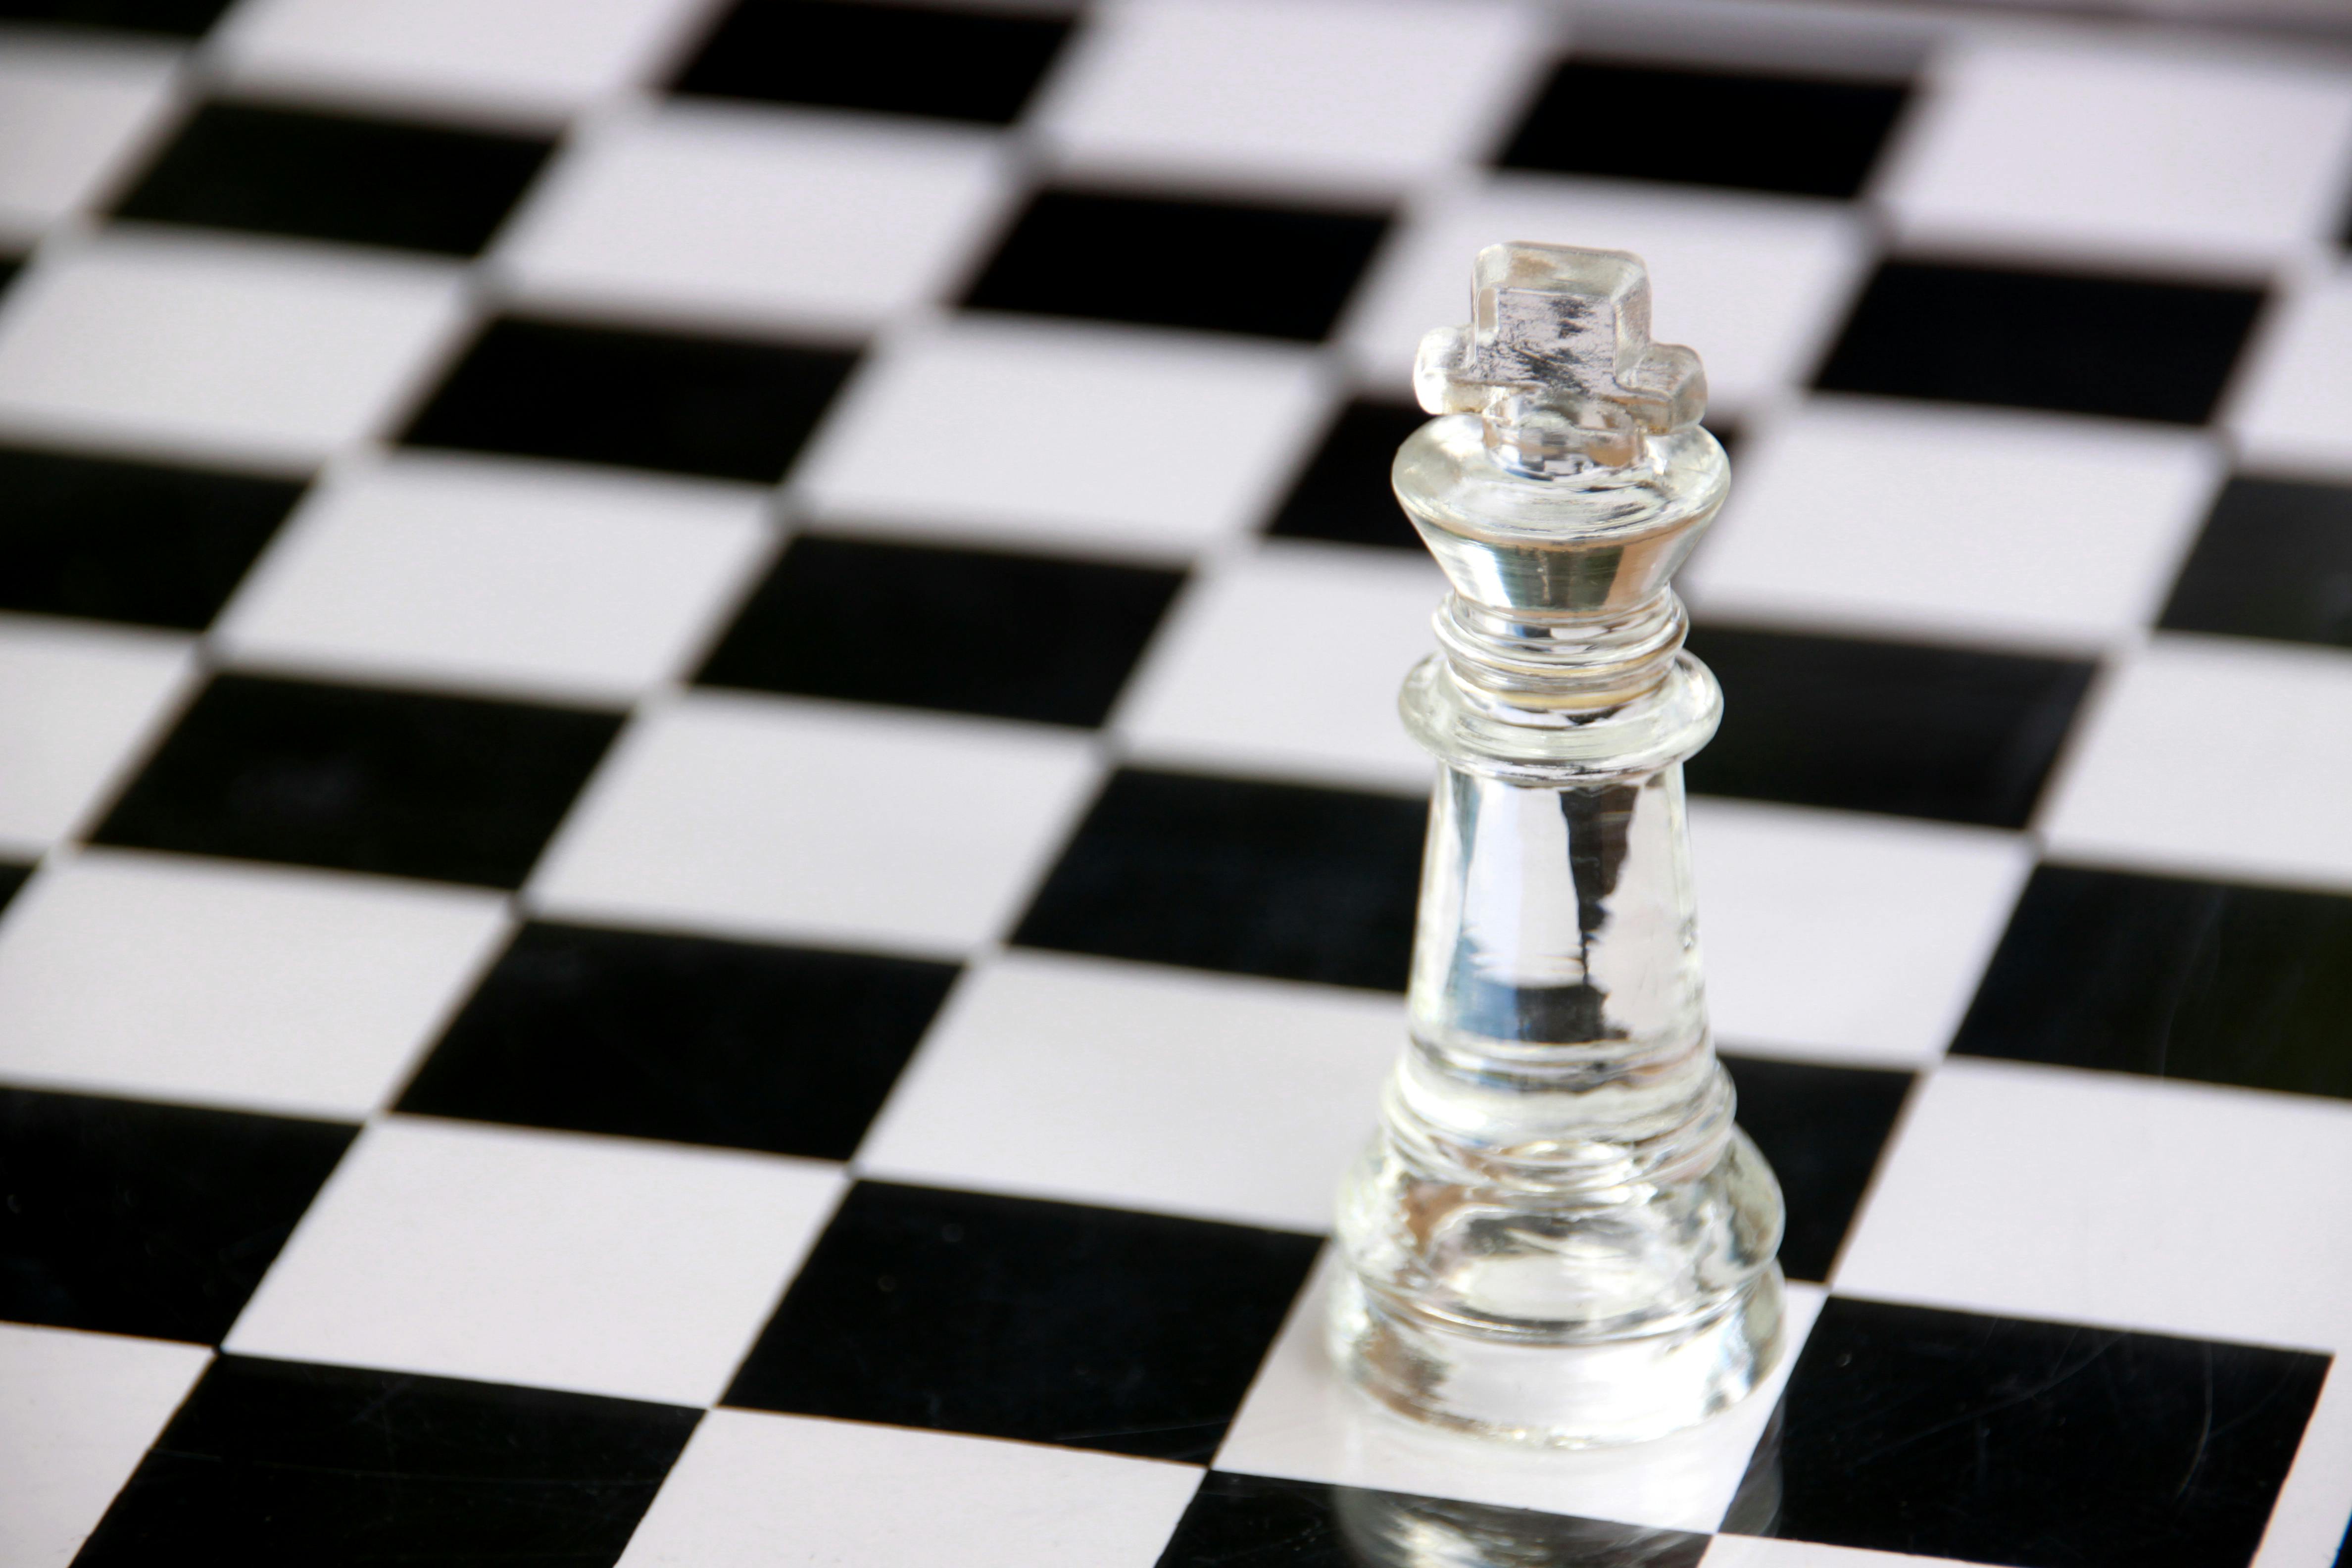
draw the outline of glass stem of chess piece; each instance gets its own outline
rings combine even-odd
[[[1439,1425],[1528,1442],[1569,1446],[1642,1440],[1699,1422],[1748,1394],[1781,1355],[1780,1194],[1768,1165],[1741,1131],[1706,1024],[1681,766],[1714,733],[1723,700],[1712,676],[1682,647],[1686,620],[1669,579],[1722,504],[1729,476],[1722,448],[1699,425],[1705,381],[1691,351],[1648,341],[1648,279],[1639,259],[1622,253],[1517,244],[1489,247],[1475,261],[1473,323],[1423,340],[1415,386],[1433,418],[1403,444],[1393,468],[1396,492],[1454,586],[1434,618],[1440,651],[1411,672],[1401,701],[1408,730],[1440,763],[1423,874],[1408,1006],[1411,1040],[1384,1096],[1380,1131],[1343,1189],[1337,1232],[1343,1260],[1328,1327],[1344,1374],[1386,1405]]]

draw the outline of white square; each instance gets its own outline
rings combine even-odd
[[[966,1568],[1152,1568],[1202,1478],[1195,1467],[920,1430],[720,1409],[705,1415],[630,1541],[620,1568],[767,1568],[781,1562],[856,1564],[860,1568],[927,1568],[950,1562]]]
[[[1393,1415],[1339,1378],[1323,1344],[1325,1298],[1339,1258],[1328,1247],[1215,1457],[1217,1469],[1486,1503],[1663,1529],[1706,1531],[1717,1527],[1735,1493],[1827,1293],[1809,1285],[1788,1286],[1786,1350],[1780,1365],[1738,1405],[1697,1427],[1637,1445],[1575,1450],[1521,1447],[1446,1431]]]
[[[699,692],[637,714],[545,856],[527,893],[530,904],[549,913],[955,957],[998,936],[1015,916],[1100,772],[1087,737],[1034,726],[956,717],[904,715],[837,704]]]
[[[2225,418],[2248,464],[2284,469],[2307,468],[2341,475],[2352,472],[2352,267],[2340,267],[2333,272],[2291,281],[2258,333],[2238,388],[2226,404]]]
[[[2352,83],[2341,72],[2277,58],[2231,58],[2203,42],[2195,50],[2125,49],[2105,34],[2078,43],[1984,40],[1953,48],[1934,65],[1919,113],[1881,186],[1906,244],[1949,250],[2040,252],[2079,264],[2087,248],[2113,257],[2263,269],[2333,226],[2352,162]]]
[[[834,527],[870,521],[895,533],[1181,560],[1206,544],[1252,526],[1273,506],[1327,408],[1315,353],[1306,349],[1147,330],[966,318],[895,340],[858,369],[796,475],[797,486]]]
[[[162,721],[178,706],[193,670],[193,638],[61,620],[0,615],[0,847],[32,856],[73,833],[104,801]]]
[[[555,464],[459,456],[401,454],[386,461],[352,464],[310,494],[236,595],[215,634],[235,661],[561,700],[632,701],[647,685],[677,676],[775,538],[762,488]]]
[[[95,850],[47,864],[15,899],[0,929],[0,1078],[15,1083],[305,1115],[357,1119],[373,1110],[394,1089],[506,936],[509,925],[498,896],[425,884],[174,857]]]
[[[1895,1066],[1930,1063],[1941,1056],[1968,1005],[2034,860],[2027,837],[1979,828],[1709,798],[1693,804],[1691,828],[1709,1007],[1716,1035],[1731,1048],[1770,1056]]]
[[[1340,546],[1273,544],[1216,566],[1189,587],[1122,701],[1116,728],[1137,755],[1178,768],[1298,777],[1346,784],[1427,788],[1433,763],[1406,736],[1397,709],[1397,691],[1407,669],[1436,648],[1430,618],[1447,590],[1444,579],[1426,557]],[[1335,653],[1334,628],[1343,628],[1345,653]]]
[[[37,34],[6,37],[0,52],[0,233],[29,242],[47,226],[87,207],[147,142],[173,102],[180,51],[123,41],[99,46]]]
[[[341,445],[372,433],[387,420],[461,324],[463,270],[450,264],[366,251],[259,240],[116,230],[86,246],[46,248],[11,289],[0,318],[0,426],[40,437],[145,449],[213,461],[309,468]]]
[[[219,68],[238,87],[337,100],[557,122],[589,101],[652,76],[712,8],[710,0],[249,0],[234,11],[215,37]]]
[[[1702,615],[1813,629],[1824,625],[1902,637],[1939,636],[2093,651],[2151,625],[2222,477],[2223,454],[2207,437],[2116,422],[1988,411],[1921,410],[1865,399],[1822,398],[1767,424],[1743,443],[1732,499],[1685,580]]]
[[[232,1352],[381,1368],[697,1405],[717,1401],[836,1201],[844,1181],[835,1166],[729,1151],[395,1117],[366,1128],[326,1184],[223,1344]]]
[[[2042,828],[2054,856],[2095,864],[2347,889],[2352,885],[2352,652],[2230,638],[2164,635],[2096,687],[2042,813]],[[2193,734],[2193,758],[2183,747]]]
[[[1832,1282],[1840,1291],[1937,1306],[2340,1352],[2352,1348],[2352,1211],[2319,1197],[2352,1184],[2352,1106],[2337,1100],[1955,1058],[1928,1078],[1886,1157]],[[2263,1201],[2260,1194],[2305,1194],[2309,1200]]]
[[[1406,1039],[1402,1001],[1346,991],[1014,951],[992,961],[961,984],[857,1154],[860,1170],[878,1176],[1317,1232],[1328,1229],[1339,1176],[1372,1132],[1380,1088]]]
[[[205,1347],[14,1324],[0,1324],[0,1462],[10,1480],[0,1491],[0,1560],[16,1568],[66,1568],[210,1360]]]
[[[1468,321],[1471,258],[1486,245],[1517,240],[1627,249],[1643,256],[1651,271],[1655,339],[1694,346],[1703,357],[1715,405],[1736,413],[1769,400],[1804,381],[1866,258],[1866,243],[1852,205],[1808,198],[1675,190],[1606,181],[1505,174],[1476,185],[1448,188],[1420,205],[1384,248],[1347,321],[1343,338],[1368,384],[1402,396],[1419,340],[1431,327]]]
[[[938,299],[958,280],[1010,191],[1011,171],[999,137],[975,129],[741,106],[675,102],[658,111],[608,119],[567,148],[537,188],[494,255],[523,301],[576,312],[609,310],[741,331],[747,325],[857,335]]]
[[[1248,0],[1131,0],[1097,11],[1034,119],[1066,167],[1085,174],[1165,183],[1189,179],[1377,198],[1476,156],[1522,96],[1527,76],[1547,55],[1540,14],[1513,5],[1413,0],[1297,0],[1273,6]]]

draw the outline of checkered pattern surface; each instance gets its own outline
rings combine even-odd
[[[737,0],[35,0],[0,47],[0,1560],[14,1565],[441,1562],[1117,1565],[1420,1563],[1445,1540],[1565,1568],[1846,1568],[1921,1559],[2042,1568],[2327,1568],[2352,1497],[2352,51],[1899,7],[1387,0],[1109,0],[1087,13]],[[1383,491],[1416,334],[1459,317],[1471,251],[1507,237],[1633,247],[1654,266],[1660,335],[1703,352],[1738,482],[1685,584],[1729,717],[1689,774],[1714,1016],[1752,1129],[1787,1186],[1797,1353],[1763,1394],[1709,1427],[1634,1451],[1529,1455],[1435,1436],[1358,1406],[1315,1347],[1328,1202],[1395,1054],[1427,773],[1391,707],[1441,586]]]

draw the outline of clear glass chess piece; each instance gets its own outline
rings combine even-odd
[[[1337,1232],[1345,1260],[1328,1328],[1337,1363],[1355,1383],[1397,1410],[1452,1427],[1538,1443],[1578,1445],[1640,1440],[1694,1424],[1737,1401],[1777,1363],[1782,1342],[1780,1190],[1762,1157],[1734,1124],[1732,1088],[1714,1056],[1705,1007],[1680,765],[1713,735],[1722,699],[1708,671],[1682,648],[1686,619],[1668,580],[1724,501],[1729,471],[1721,447],[1699,426],[1704,375],[1691,350],[1649,342],[1649,282],[1640,259],[1622,253],[1512,243],[1479,253],[1471,325],[1432,332],[1422,344],[1415,387],[1431,419],[1398,452],[1394,489],[1454,586],[1434,619],[1441,650],[1411,672],[1401,701],[1408,729],[1439,760],[1409,992],[1410,1043],[1384,1096],[1381,1131],[1343,1189]]]

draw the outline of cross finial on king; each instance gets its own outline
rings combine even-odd
[[[1650,289],[1645,266],[1638,257],[1619,251],[1513,242],[1487,247],[1475,259],[1473,322],[1431,331],[1421,342],[1413,378],[1419,402],[1431,414],[1476,413],[1485,420],[1487,446],[1512,467],[1532,473],[1567,472],[1633,462],[1644,437],[1694,425],[1706,410],[1705,374],[1693,350],[1650,340]]]

